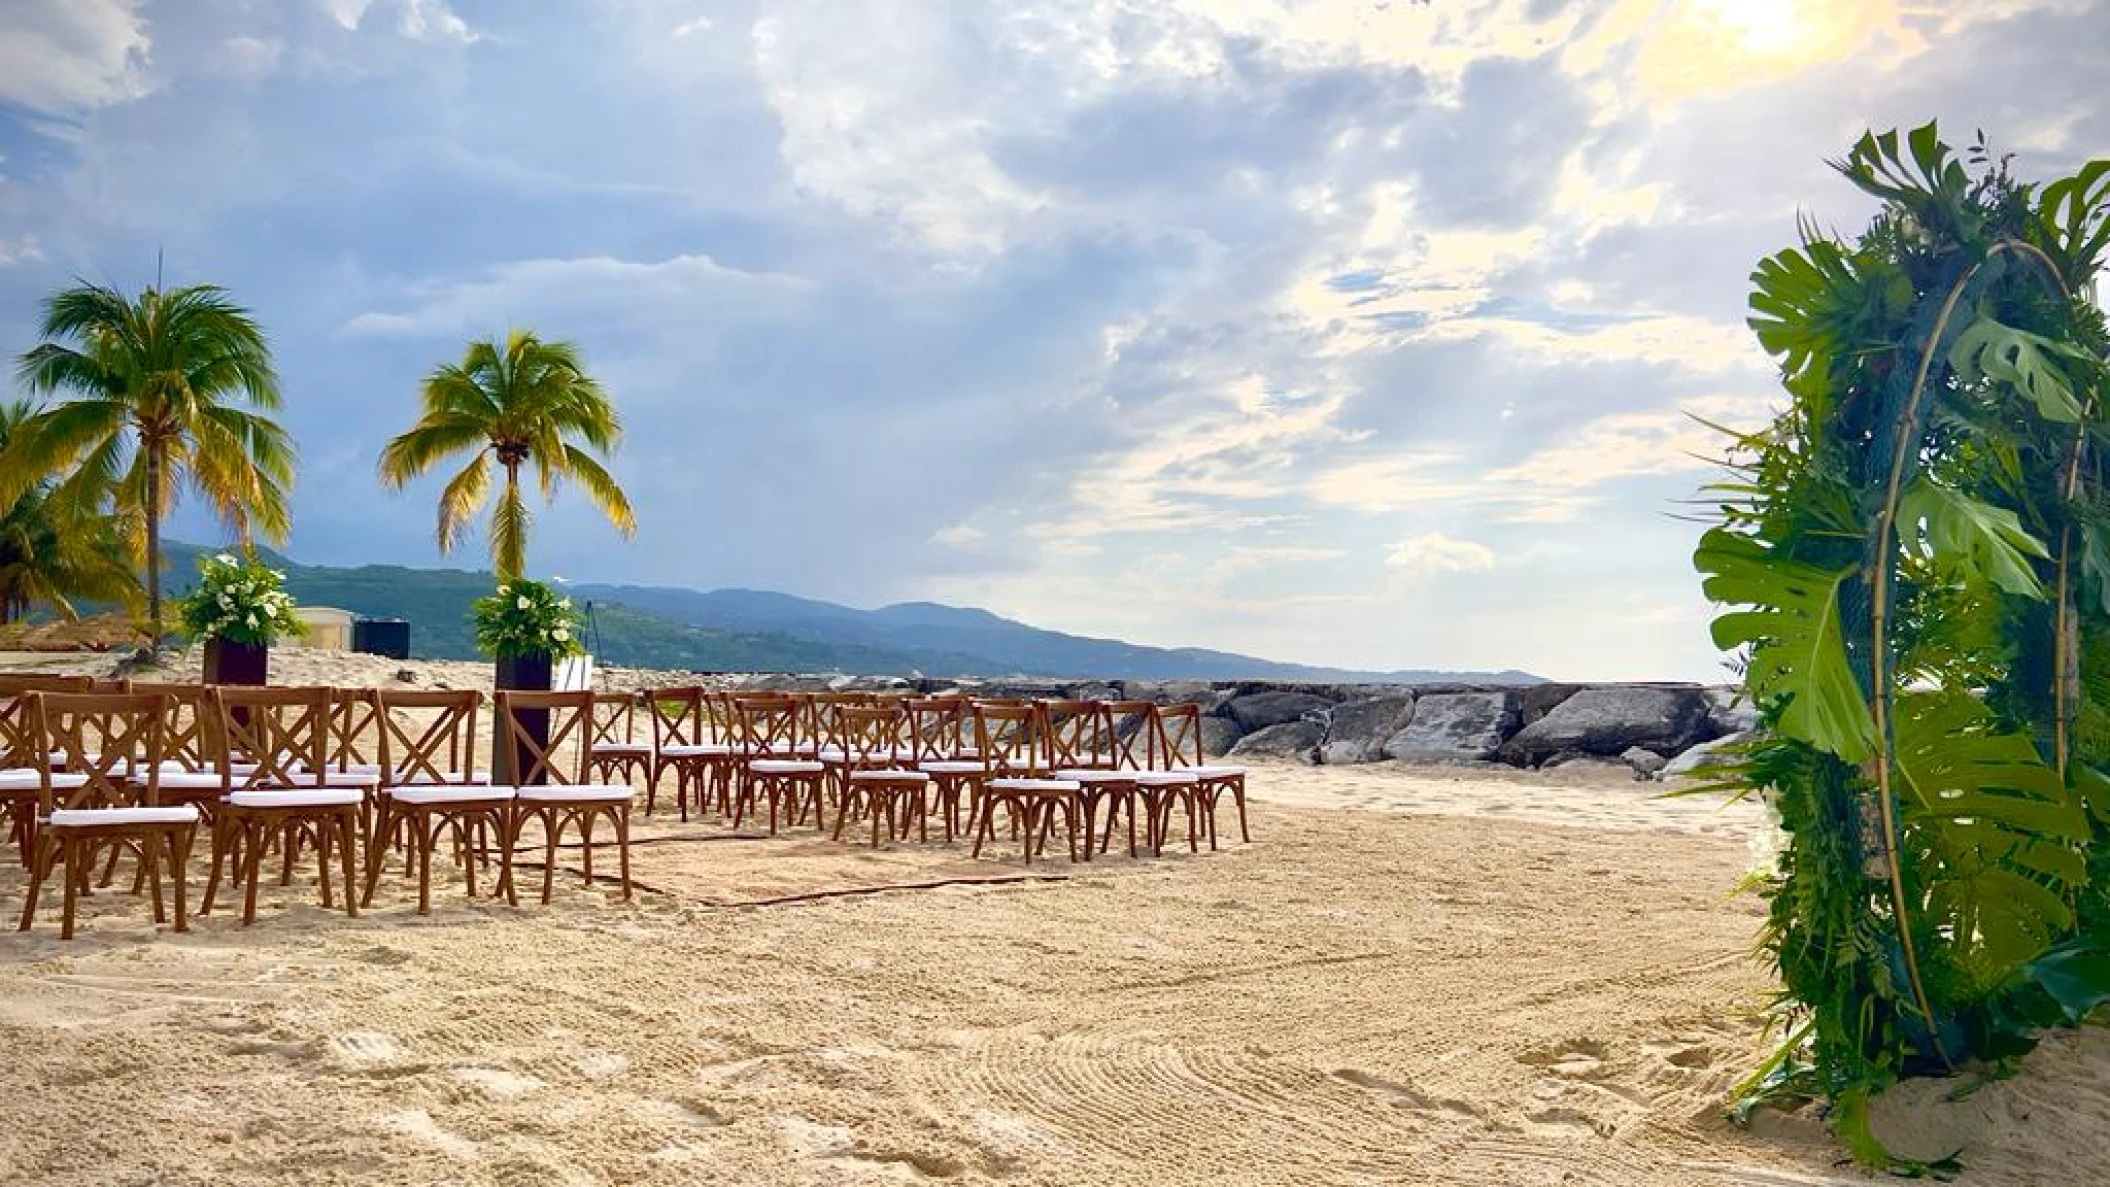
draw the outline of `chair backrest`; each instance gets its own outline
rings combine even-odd
[[[736,744],[741,754],[748,757],[787,757],[795,754],[800,738],[801,719],[804,715],[800,701],[784,693],[758,695],[737,695],[731,698],[736,724]]]
[[[633,742],[637,695],[630,693],[596,692],[591,694],[591,717],[592,739],[596,745],[623,745]]]
[[[332,769],[342,771],[358,766],[378,763],[381,742],[377,708],[365,689],[340,688],[332,690],[327,760]]]
[[[1026,776],[1045,774],[1049,769],[1043,747],[1045,732],[1042,707],[1034,703],[1014,704],[978,701],[971,706],[977,751],[986,770]]]
[[[699,684],[648,689],[641,694],[651,720],[653,744],[657,751],[669,746],[698,745],[717,740],[712,730],[714,719],[706,691]]]
[[[513,756],[508,778],[514,785],[570,785],[586,783],[593,749],[592,724],[594,693],[587,691],[550,692],[501,690],[496,693],[495,744],[509,748]],[[568,744],[574,748],[571,762],[564,762],[560,752]]]
[[[804,715],[800,728],[800,741],[845,748],[837,718],[838,710],[847,707],[870,707],[878,701],[875,693],[862,691],[827,691],[799,695]]]
[[[1147,770],[1155,768],[1159,727],[1157,703],[1146,700],[1122,700],[1105,703],[1107,738],[1115,769]]]
[[[36,692],[25,695],[40,775],[40,813],[47,815],[56,808],[103,807],[158,803],[163,719],[167,708],[163,697],[153,694]],[[65,772],[86,777],[84,785],[58,793],[53,789],[53,754],[65,754]]]
[[[162,734],[162,759],[186,772],[201,772],[212,760],[209,740],[215,712],[209,688],[196,684],[160,683],[139,682],[128,691],[135,694],[156,694],[164,698],[165,706]]]
[[[36,764],[36,752],[42,741],[34,737],[27,694],[41,692],[81,693],[90,691],[91,678],[40,674],[0,676],[0,767],[33,768]]]
[[[380,731],[379,760],[385,785],[394,786],[417,784],[452,784],[468,781],[475,771],[477,726],[484,698],[479,690],[417,690],[375,689],[365,691]]]
[[[1041,702],[1045,730],[1043,750],[1051,769],[1100,769],[1115,765],[1104,701],[1060,699]]]
[[[334,690],[327,687],[283,688],[220,685],[213,687],[215,748],[214,761],[228,786],[234,785],[233,763],[254,763],[254,770],[238,782],[247,787],[321,788],[327,775]]]
[[[905,717],[899,705],[844,705],[835,706],[835,744],[842,748],[847,764],[859,768],[894,766],[903,741]]]
[[[966,747],[968,702],[963,696],[905,699],[901,706],[904,717],[904,743],[909,749],[912,763],[956,760]]]
[[[1205,761],[1203,746],[1200,706],[1190,703],[1156,706],[1154,733],[1155,737],[1151,765],[1156,768],[1167,769],[1184,765],[1201,766]]]

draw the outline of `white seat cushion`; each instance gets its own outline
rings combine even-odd
[[[723,757],[732,754],[732,748],[729,744],[715,743],[702,744],[678,744],[662,747],[658,753],[665,758]]]
[[[397,787],[391,791],[391,798],[400,803],[419,805],[443,805],[461,803],[503,802],[512,800],[515,795],[514,788],[506,786],[425,785]]]
[[[1199,777],[1191,771],[1138,771],[1131,774],[1139,786],[1161,787],[1166,786],[1189,786],[1199,782]]]
[[[524,786],[513,789],[519,800],[533,802],[622,802],[633,798],[634,790],[627,786],[600,784],[554,785]]]
[[[852,772],[849,779],[853,782],[902,782],[913,781],[927,783],[931,779],[928,773],[915,770],[893,769],[861,770]]]
[[[360,806],[364,801],[364,796],[355,789],[264,790],[254,789],[234,792],[226,797],[224,802],[243,808],[288,808]]]
[[[930,774],[977,774],[986,770],[983,764],[977,761],[932,761],[919,764],[919,769]]]
[[[749,763],[749,769],[756,774],[769,775],[786,775],[819,774],[824,773],[826,767],[821,762],[802,760],[770,759],[757,759]]]
[[[1055,778],[1083,783],[1134,783],[1139,772],[1131,770],[1126,771],[1093,769],[1065,769],[1055,772]]]
[[[993,790],[1044,793],[1054,793],[1073,792],[1081,790],[1080,784],[1073,780],[1038,778],[1000,778],[989,782],[988,787]]]
[[[346,773],[368,777],[369,779],[378,780],[382,770],[378,764],[362,763],[337,764],[328,762],[323,769],[331,775]],[[291,765],[291,771],[304,774],[311,770],[304,764],[296,763]]]
[[[1245,776],[1247,768],[1235,766],[1203,765],[1201,766],[1183,766],[1175,769],[1181,773],[1191,774],[1200,779],[1221,779]]]
[[[397,786],[439,786],[484,785],[490,782],[490,772],[481,770],[462,772],[440,770],[436,779],[432,773],[419,769],[399,768],[391,784]]]
[[[200,818],[194,805],[176,806],[88,809],[54,809],[46,823],[54,828],[162,824],[180,825],[195,823]]]
[[[163,789],[184,791],[217,790],[227,785],[217,773],[163,770],[157,777],[158,786]]]
[[[41,780],[39,771],[29,768],[0,768],[0,791],[33,791],[40,788]],[[52,776],[52,784],[55,790],[74,790],[86,785],[88,778],[85,774],[62,773],[55,772]]]
[[[648,755],[653,753],[653,745],[647,742],[594,742],[591,750],[597,755]]]

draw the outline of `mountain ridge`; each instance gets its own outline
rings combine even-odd
[[[1341,683],[1539,683],[1543,678],[1522,671],[1470,672],[1423,670],[1368,671],[1283,662],[1203,648],[1166,648],[1037,628],[982,608],[923,601],[898,602],[868,610],[776,591],[737,588],[703,591],[674,586],[566,582],[562,586],[576,602],[593,607],[587,642],[604,662],[626,666],[703,671],[840,672],[853,675],[1014,676],[1120,679],[1284,680]],[[409,620],[414,656],[469,659],[477,654],[469,624],[470,602],[488,593],[496,582],[489,570],[429,569],[398,565],[327,566],[303,564],[270,550],[259,550],[266,561],[285,572],[288,591],[303,605],[330,605],[366,617]],[[171,540],[166,548],[172,598],[189,586],[202,547]]]

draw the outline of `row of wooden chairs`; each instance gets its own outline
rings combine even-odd
[[[174,692],[0,691],[0,804],[13,820],[31,876],[20,927],[31,926],[42,885],[57,870],[65,871],[64,937],[72,934],[77,894],[87,891],[94,862],[128,851],[140,857],[139,880],[153,882],[157,923],[166,919],[160,893],[163,856],[176,876],[176,926],[187,927],[183,867],[199,827],[212,837],[212,866],[200,912],[209,912],[224,873],[244,891],[244,923],[253,921],[263,858],[274,847],[283,854],[287,882],[297,856],[311,847],[318,856],[323,905],[332,906],[331,857],[342,869],[346,912],[372,900],[389,850],[400,843],[418,879],[420,913],[430,912],[431,858],[443,836],[451,836],[473,895],[476,867],[497,852],[500,894],[517,903],[512,860],[531,821],[544,829],[544,903],[550,899],[558,842],[568,828],[585,843],[584,874],[592,881],[593,825],[604,818],[613,824],[624,896],[630,896],[628,835],[631,788],[595,784],[585,777],[589,748],[575,745],[575,759],[560,761],[559,749],[587,735],[592,698],[586,693],[500,693],[496,715],[512,783],[495,785],[471,765],[481,693],[176,687]],[[379,726],[379,763],[354,763],[336,743],[332,722],[360,703]],[[353,855],[365,845],[363,888]]]

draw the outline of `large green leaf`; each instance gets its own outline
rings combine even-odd
[[[1938,560],[1961,564],[1999,589],[2020,596],[2040,600],[2047,596],[2029,561],[2050,556],[2044,544],[2023,527],[2015,511],[1989,504],[1932,481],[1923,472],[1906,491],[1899,508],[1902,526],[1923,525],[1927,546]]]
[[[2084,407],[2061,363],[2094,366],[2093,359],[2073,346],[2003,324],[1991,317],[1979,317],[1959,335],[1949,355],[1960,381],[1969,384],[1985,379],[2008,387],[2032,404],[2042,418],[2066,425],[2080,422]]]
[[[1896,697],[1895,758],[1906,842],[1923,856],[1917,872],[1924,888],[1924,907],[1950,946],[1949,961],[1969,978],[1971,994],[1987,993],[2008,982],[2015,970],[2051,945],[2073,927],[2072,891],[2087,880],[2086,862],[2080,848],[2090,835],[2083,801],[2042,758],[2028,735],[2002,729],[1990,709],[1968,692],[1945,690],[1905,692]]]
[[[1747,685],[1760,703],[1783,702],[1774,728],[1853,763],[1863,762],[1874,752],[1875,728],[1862,688],[1849,666],[1840,617],[1839,587],[1854,571],[1850,568],[1831,572],[1780,556],[1750,537],[1717,527],[1706,533],[1693,557],[1708,597],[1721,604],[1750,607],[1721,614],[1712,623],[1712,640],[1722,649],[1750,648]]]

